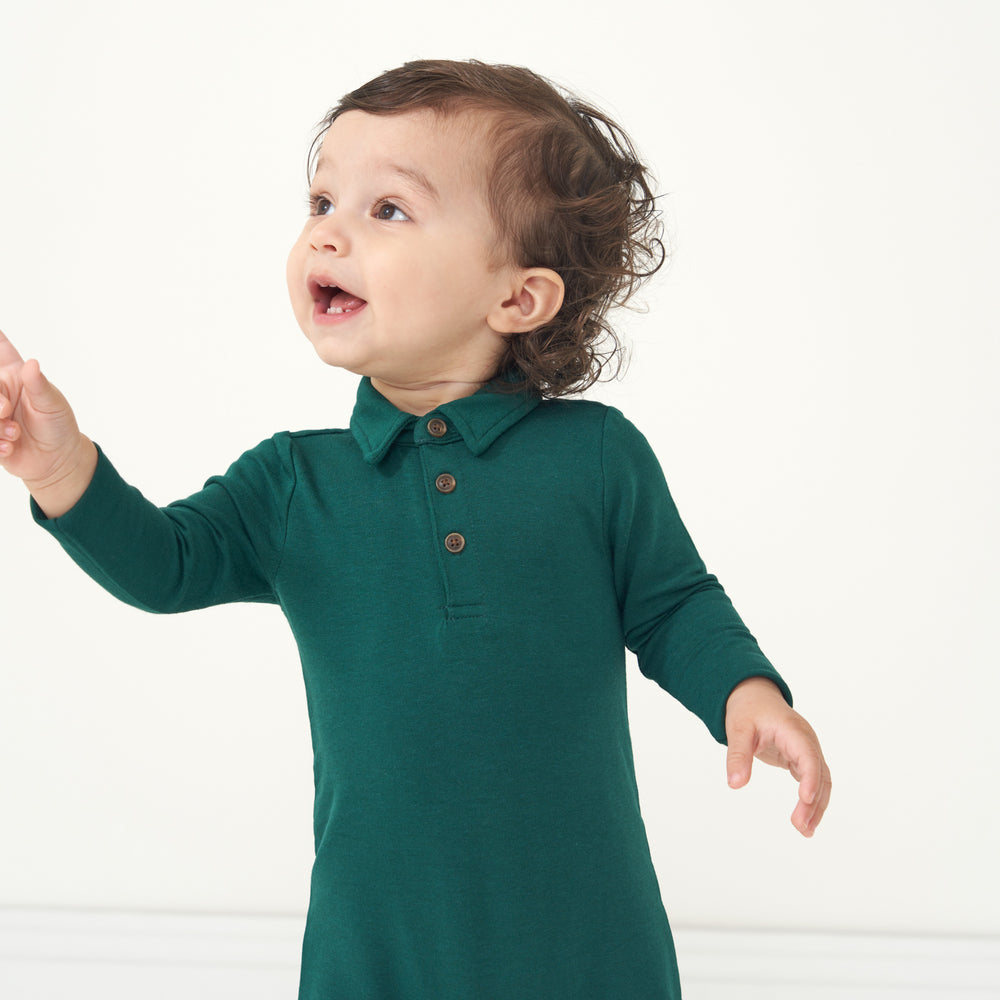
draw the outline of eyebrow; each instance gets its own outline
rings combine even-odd
[[[440,194],[437,188],[424,172],[415,167],[388,163],[381,166],[388,171],[397,175],[410,182],[423,191],[427,196],[436,201],[440,201]],[[315,174],[330,163],[321,156],[316,163]]]
[[[440,200],[440,195],[438,190],[425,173],[416,168],[400,165],[390,164],[386,166],[391,171],[410,181],[425,192],[428,196],[434,200]]]

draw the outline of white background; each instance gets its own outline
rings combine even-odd
[[[592,393],[623,408],[654,443],[693,536],[821,735],[836,779],[831,813],[811,843],[787,824],[795,793],[787,775],[757,772],[748,790],[727,790],[722,748],[652,684],[634,674],[633,731],[645,813],[669,915],[679,925],[998,935],[995,704],[997,700],[997,422],[998,8],[993,2],[729,2],[545,3],[511,0],[489,8],[442,3],[177,2],[168,6],[58,0],[5,13],[0,42],[0,327],[70,395],[82,425],[133,482],[160,503],[191,492],[245,449],[278,429],[347,424],[356,380],[317,362],[285,303],[284,259],[304,214],[305,157],[314,124],[340,95],[408,57],[469,57],[528,65],[608,109],[629,129],[657,174],[673,236],[673,265],[647,292],[648,312],[621,317],[634,357],[626,381]],[[0,479],[0,906],[303,914],[311,856],[311,757],[295,645],[275,608],[229,607],[171,619],[146,616],[104,596],[30,520],[22,486]]]

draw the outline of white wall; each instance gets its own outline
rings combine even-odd
[[[668,909],[675,925],[1000,935],[995,853],[997,821],[992,734],[997,700],[997,372],[998,74],[994,58],[1000,7],[983,2],[668,2],[548,4],[511,0],[469,20],[442,0],[358,4],[180,1],[168,6],[58,0],[5,17],[0,51],[0,325],[72,398],[82,424],[132,480],[162,503],[188,492],[274,429],[346,424],[355,378],[322,367],[298,331],[285,302],[283,260],[303,214],[305,152],[313,124],[342,93],[406,58],[440,55],[522,63],[571,85],[621,118],[656,168],[675,235],[674,267],[648,293],[649,313],[623,317],[635,356],[627,381],[595,394],[624,407],[655,444],[692,533],[822,736],[836,778],[833,806],[814,842],[802,841],[786,821],[795,797],[787,776],[759,773],[744,792],[725,788],[723,755],[701,726],[640,677],[633,694],[635,739],[645,810]],[[0,790],[0,905],[285,914],[304,912],[311,852],[310,751],[295,649],[274,609],[236,607],[162,620],[119,606],[83,577],[30,521],[22,488],[0,480]]]

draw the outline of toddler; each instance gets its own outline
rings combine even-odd
[[[639,809],[626,709],[625,648],[635,651],[641,670],[698,715],[727,750],[729,784],[746,784],[754,757],[790,770],[800,784],[793,825],[810,837],[828,805],[831,780],[816,737],[691,543],[645,438],[614,408],[565,396],[588,387],[618,351],[607,317],[663,260],[649,178],[625,134],[609,119],[525,69],[468,62],[423,61],[390,71],[348,95],[328,114],[312,154],[309,215],[288,259],[288,286],[296,319],[323,361],[362,376],[349,429],[280,433],[252,449],[195,495],[159,510],[119,477],[108,458],[80,431],[62,394],[0,334],[0,464],[27,483],[34,517],[101,586],[136,607],[163,614],[234,601],[277,602],[286,615],[301,651],[315,759],[315,856],[300,978],[300,1000],[665,1000],[681,996],[675,957]]]

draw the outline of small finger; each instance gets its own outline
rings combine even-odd
[[[24,363],[21,373],[21,377],[23,389],[31,405],[36,409],[43,411],[51,411],[65,405],[65,401],[56,387],[50,382],[42,371],[37,360],[31,359]]]
[[[730,734],[726,762],[728,785],[733,788],[741,788],[749,782],[751,776],[753,757],[753,737],[748,733],[736,732]]]
[[[807,754],[791,768],[793,776],[799,781],[799,799],[810,806],[814,803],[819,792],[823,767],[822,759],[816,754]]]
[[[810,825],[811,816],[807,814],[805,805],[800,801],[796,806],[792,814],[791,819],[792,824],[799,833],[806,837],[811,837],[815,831],[815,827]]]
[[[821,791],[823,778],[829,773],[821,748],[814,732],[804,719],[798,718],[799,725],[790,729],[786,737],[782,750],[787,758],[789,770],[798,783],[799,799],[808,805],[814,804]]]
[[[47,378],[42,374],[39,362],[34,359],[30,359],[24,363],[21,372],[21,380],[30,393],[37,395],[44,391],[49,385]]]
[[[11,420],[0,419],[0,458],[7,459],[13,452],[14,448],[14,444],[20,435],[21,431],[20,425]]]
[[[812,803],[800,799],[792,815],[792,823],[804,836],[811,837],[822,819],[829,803],[832,785],[828,772],[824,768],[824,774],[817,795]]]

